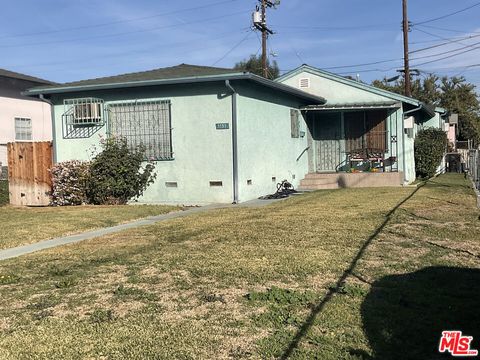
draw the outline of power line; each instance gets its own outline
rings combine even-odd
[[[354,70],[348,72],[344,72],[336,73],[339,75],[346,75],[356,73],[361,73],[378,72],[382,72],[384,73],[395,69],[395,66],[394,68],[384,69],[367,69],[354,71]]]
[[[74,27],[59,29],[56,30],[40,31],[34,33],[30,33],[14,34],[10,35],[0,36],[0,39],[9,38],[25,37],[32,36],[36,36],[57,33],[61,33],[69,31],[82,30],[86,29],[102,27],[126,23],[139,21],[176,14],[184,12],[193,11],[216,6],[228,3],[232,3],[232,1],[238,1],[236,0],[226,0],[194,7],[176,10],[168,12],[156,14],[148,16],[128,19],[104,23],[89,25]]]
[[[424,51],[443,46],[448,45],[454,43],[459,43],[463,45],[469,46],[473,46],[471,45],[462,44],[460,41],[466,40],[474,38],[480,37],[480,34],[476,35],[474,35],[462,38],[454,38],[450,39],[438,37],[444,40],[448,41],[443,43],[427,47],[418,49],[415,50],[410,52],[410,54],[416,53]],[[429,33],[419,30],[421,29],[417,29],[415,30],[420,31],[433,36],[434,35]]]
[[[260,45],[258,49],[255,54],[256,57],[258,55],[262,48],[262,41],[257,32],[255,32],[255,33]]]
[[[247,13],[245,11],[238,12],[217,16],[210,18],[177,24],[166,25],[147,29],[142,29],[131,31],[119,33],[110,34],[86,37],[73,39],[63,40],[57,40],[46,42],[40,42],[23,44],[7,45],[0,45],[0,48],[9,48],[22,47],[44,45],[48,45],[58,43],[70,43],[78,41],[82,41],[94,39],[115,37],[129,35],[133,34],[153,31],[170,28],[207,22],[211,22],[216,21],[223,20],[223,18]]]
[[[249,38],[253,31],[251,29],[244,38],[243,38],[237,43],[220,58],[211,65],[214,66],[216,65],[223,60],[231,53],[237,48],[244,42]]]
[[[480,2],[478,2],[468,7],[462,9],[445,15],[430,19],[419,22],[414,22],[413,25],[420,25],[436,21],[455,15],[463,12],[478,6],[480,5]]]
[[[385,60],[367,63],[350,65],[346,65],[330,67],[323,68],[323,69],[328,70],[341,69],[345,68],[358,67],[373,65],[397,61],[401,61],[401,59],[388,59],[390,60]]]
[[[393,68],[385,69],[367,69],[353,70],[346,72],[340,72],[336,74],[342,75],[346,75],[355,73],[359,73],[380,72],[387,72],[395,69],[394,66]],[[433,69],[430,71],[424,70],[420,70],[420,72],[422,72],[431,73],[440,70],[459,69],[468,68],[466,69],[471,69],[476,67],[480,67],[480,63],[478,64],[474,64],[462,66],[450,67],[445,67],[441,68]],[[282,72],[283,72],[288,70],[282,70]]]
[[[338,27],[329,27],[315,26],[311,26],[279,25],[274,25],[275,28],[296,29],[312,30],[329,31],[334,31],[338,30],[340,31],[344,30],[348,31],[353,30],[366,30],[364,31],[380,30],[379,27],[386,26],[391,26],[396,24],[391,23],[389,24],[365,25],[352,26]],[[386,31],[385,29],[381,29],[382,31]],[[391,29],[392,31],[396,31],[395,29]]]
[[[415,64],[416,67],[431,63],[447,59],[461,55],[472,51],[480,49],[480,46],[476,47],[463,51],[462,52],[451,55],[437,59],[429,61],[423,63]]]
[[[383,69],[363,69],[353,70],[346,72],[342,72],[336,73],[339,75],[347,75],[356,73],[360,73],[381,72],[387,72],[396,69],[395,67],[391,67],[393,68]],[[432,69],[432,71],[420,70],[420,72],[424,72],[431,73],[437,71],[435,70],[440,70],[457,69],[468,68],[470,69],[476,67],[480,67],[480,63],[478,64],[474,64],[462,66],[452,67],[446,67],[442,68]],[[289,70],[282,70],[282,72],[291,71]],[[326,69],[328,68],[323,68]]]
[[[445,70],[449,70],[462,69],[469,68],[480,67],[480,63],[476,63],[478,64],[473,64],[460,66],[442,67],[440,68],[432,69],[432,71]],[[424,72],[428,72],[430,71],[424,70],[422,71]]]
[[[415,57],[412,61],[420,59],[433,57],[440,56],[447,54],[452,53],[469,48],[475,49],[480,48],[480,47],[474,45],[480,45],[480,42],[478,42],[461,48],[460,48],[447,51],[441,53],[431,54],[419,57]]]
[[[82,63],[90,61],[97,61],[100,59],[114,58],[130,54],[135,55],[147,53],[151,53],[153,47],[149,46],[143,49],[137,50],[137,49],[126,51],[105,55],[95,55],[95,57],[89,57],[82,59]],[[33,68],[44,67],[76,63],[78,62],[78,59],[74,60],[66,61],[43,63],[36,63],[32,65],[20,65],[16,64],[12,65],[1,65],[4,67],[26,68],[30,69]],[[187,45],[191,45],[193,43],[197,43],[202,40],[197,39],[193,40],[179,42],[165,43],[164,42],[163,46],[168,46],[169,48]],[[246,29],[238,29],[238,30],[226,33],[224,33],[219,36],[213,38],[208,35],[208,40],[216,40],[232,36],[233,34],[237,35],[239,31],[242,31]],[[204,47],[206,43],[202,43],[202,47]]]
[[[470,31],[461,30],[457,30],[440,27],[428,25],[417,25],[421,27],[434,29],[438,30],[451,32],[458,33],[469,34],[467,33],[474,34],[480,34],[480,32]]]

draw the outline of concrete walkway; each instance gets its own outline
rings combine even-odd
[[[259,207],[271,204],[271,203],[283,200],[282,198],[277,200],[252,200],[238,205],[228,204],[214,204],[201,207],[189,208],[191,209],[146,218],[133,221],[127,223],[68,236],[56,238],[18,247],[2,250],[0,250],[0,261],[17,257],[42,250],[95,238],[142,226],[149,225],[162,221],[184,217],[199,213],[221,208],[248,207]]]

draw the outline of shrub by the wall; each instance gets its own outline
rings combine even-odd
[[[141,147],[132,148],[128,146],[127,141],[123,138],[116,138],[112,137],[101,141],[102,152],[95,155],[90,165],[90,175],[88,183],[87,195],[90,202],[94,204],[125,204],[130,200],[141,196],[149,184],[153,183],[156,176],[153,163],[149,162],[145,163],[145,149]]]
[[[446,149],[447,144],[448,142],[446,133],[442,130],[434,128],[428,128],[419,131],[415,140],[415,156],[416,174],[418,178],[429,178],[435,175],[436,170],[440,164]]]
[[[52,205],[60,206],[73,205],[80,205],[87,202],[86,193],[86,186],[89,175],[89,163],[80,161],[67,161],[58,163],[51,168],[52,182],[53,186],[52,195]]]

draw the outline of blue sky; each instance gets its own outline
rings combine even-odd
[[[200,0],[196,1],[132,0],[18,0],[2,2],[2,20],[0,24],[0,67],[59,82],[63,82],[145,70],[185,63],[231,67],[238,61],[260,50],[259,34],[251,31],[251,14],[256,4],[256,0]],[[358,75],[364,81],[395,75],[395,70],[402,67],[401,0],[283,0],[278,9],[269,11],[268,23],[277,33],[269,39],[269,53],[274,54],[283,72],[305,63],[347,75]],[[436,72],[443,75],[463,75],[471,82],[480,85],[480,67],[464,67],[479,63],[480,45],[480,6],[475,6],[468,10],[439,20],[414,26],[410,35],[411,51],[444,43],[448,44],[412,54],[412,67],[425,72]],[[452,13],[478,3],[471,0],[409,0],[409,17],[414,24]],[[382,63],[362,66],[357,65],[382,61]]]

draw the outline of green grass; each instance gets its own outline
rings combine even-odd
[[[37,242],[43,240],[70,234],[78,233],[103,227],[107,227],[145,217],[167,213],[173,211],[180,210],[180,208],[171,206],[141,205],[131,205],[129,206],[85,206],[32,208],[24,207],[0,206],[1,231],[0,236],[0,249]]]
[[[394,212],[389,211],[414,192],[412,188],[349,189],[317,192],[289,199],[265,208],[240,208],[216,210],[10,260],[0,263],[0,351],[4,359],[63,358],[147,359],[152,358],[204,359],[237,358],[352,359],[434,359],[441,329],[460,329],[477,340],[480,320],[478,313],[480,273],[480,223],[472,191],[462,176],[446,175],[428,182]]]

